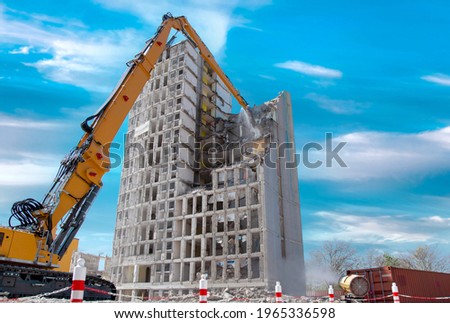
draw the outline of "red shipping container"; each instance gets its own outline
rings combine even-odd
[[[356,274],[364,276],[369,282],[370,290],[366,298],[367,302],[384,302],[393,303],[393,298],[388,296],[392,294],[391,288],[394,281],[397,284],[399,291],[401,303],[450,303],[450,274],[446,273],[416,270],[386,266],[375,268],[348,270],[346,275]],[[443,297],[445,299],[435,299]]]

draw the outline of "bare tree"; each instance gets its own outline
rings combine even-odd
[[[396,267],[405,268],[410,268],[409,264],[405,261],[403,257],[398,257],[386,252],[380,254],[379,251],[371,250],[367,250],[365,257],[364,266],[369,268],[374,267],[392,266]]]
[[[407,265],[407,267],[420,270],[446,272],[450,271],[450,257],[441,254],[438,250],[436,245],[426,245],[418,247],[414,250],[409,253],[409,255],[402,259]]]
[[[344,241],[335,240],[331,241],[325,241],[321,246],[310,253],[311,260],[307,264],[307,277],[308,285],[313,286],[322,286],[330,284],[336,285],[341,276],[345,275],[346,271],[347,270],[358,266],[358,259],[356,250],[352,247],[350,243]]]
[[[382,266],[379,263],[379,258],[381,257],[380,250],[370,249],[365,252],[364,257],[363,263],[363,267],[370,268]]]
[[[450,255],[442,255],[438,250],[436,245],[424,245],[418,247],[414,250],[402,254],[398,256],[385,252],[382,254],[378,251],[372,250],[368,250],[365,255],[364,267],[376,267],[389,266],[430,271],[450,272]]]

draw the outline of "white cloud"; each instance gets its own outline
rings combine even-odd
[[[344,75],[341,71],[317,65],[313,65],[308,63],[303,62],[293,60],[295,61],[288,61],[281,63],[274,64],[277,67],[287,69],[306,75],[313,76],[328,78],[340,78]]]
[[[319,218],[316,227],[307,234],[306,240],[331,240],[333,239],[351,241],[358,243],[371,243],[375,244],[398,243],[412,243],[435,242],[446,243],[450,242],[449,238],[446,232],[449,228],[444,228],[428,221],[411,216],[399,215],[382,215],[384,214],[373,215],[346,213],[337,211],[320,211],[313,214]]]
[[[313,101],[321,108],[336,114],[354,114],[361,113],[361,110],[368,107],[369,105],[368,103],[364,103],[358,102],[351,100],[341,100],[331,99],[326,96],[315,93],[309,93],[304,97]]]
[[[14,161],[7,161],[0,159],[0,186],[8,187],[13,186],[25,186],[23,187],[46,184],[50,186],[50,185],[58,169],[58,165],[59,161],[55,160],[48,160],[40,158],[42,159],[17,159]]]
[[[29,16],[33,18],[33,19],[42,23],[43,23],[62,26],[67,26],[79,28],[87,28],[87,27],[84,23],[79,20],[75,19],[64,19],[59,17],[55,17],[42,14],[34,14],[22,13],[26,16]]]
[[[16,49],[9,51],[10,54],[19,54],[28,55],[33,47],[31,46],[23,46]]]
[[[135,55],[142,47],[145,40],[151,37],[152,33],[148,34],[148,30],[156,31],[156,27],[161,23],[161,13],[173,10],[173,14],[184,14],[188,17],[196,30],[213,53],[218,54],[224,49],[226,43],[228,31],[233,27],[240,26],[248,27],[246,20],[233,14],[236,8],[256,9],[271,2],[264,0],[249,1],[242,4],[236,0],[226,2],[212,1],[187,0],[182,3],[175,1],[160,1],[98,0],[106,8],[132,13],[151,26],[144,31],[139,32],[131,29],[121,30],[103,30],[89,31],[87,26],[77,20],[69,19],[65,21],[55,17],[20,12],[10,9],[0,8],[0,42],[21,46],[24,55],[26,48],[33,47],[36,52],[46,53],[51,56],[26,65],[34,67],[48,79],[57,82],[79,86],[89,91],[110,92],[120,76],[120,72],[125,69],[125,63]]]
[[[106,31],[102,30],[90,32],[81,28],[77,28],[70,20],[65,26],[46,25],[42,23],[51,21],[52,17],[45,16],[39,20],[32,14],[27,16],[21,15],[12,17],[7,10],[0,11],[0,35],[1,43],[17,45],[21,46],[23,54],[33,48],[36,52],[45,53],[51,57],[25,64],[37,69],[47,79],[84,88],[89,91],[110,92],[119,78],[121,69],[125,70],[125,63],[139,51],[145,38],[144,34],[140,36],[135,30]]]
[[[226,44],[228,31],[233,27],[239,27],[246,26],[247,21],[241,17],[235,16],[233,12],[238,8],[255,9],[270,4],[271,1],[263,0],[244,1],[230,0],[225,2],[216,0],[212,1],[188,0],[182,2],[173,0],[148,1],[134,0],[96,0],[106,8],[122,11],[127,11],[139,17],[143,20],[153,25],[160,25],[162,13],[170,12],[175,16],[186,16],[189,21],[211,51],[215,54],[219,54],[224,48]]]
[[[446,226],[444,225],[450,226],[450,218],[447,218],[439,216],[430,216],[432,217],[423,218],[424,221],[428,221],[429,222],[438,224],[442,225]]]
[[[75,141],[68,145],[64,152],[60,152],[61,147],[66,147],[65,142],[69,140],[74,133],[73,129],[78,128],[79,122],[73,123],[68,120],[54,120],[44,121],[39,118],[20,117],[3,114],[0,113],[0,190],[7,191],[5,187],[23,187],[24,193],[30,190],[35,190],[30,186],[43,185],[50,185],[58,169],[60,161],[78,141]]]
[[[450,126],[437,130],[433,131],[429,131],[418,134],[418,137],[423,141],[431,143],[432,145],[436,145],[442,149],[448,151],[450,148]]]
[[[135,31],[127,30],[129,31],[112,31],[105,33],[100,32],[95,34],[86,35],[85,39],[77,35],[73,35],[68,39],[60,39],[55,36],[49,47],[53,57],[47,59],[43,59],[26,65],[34,67],[45,76],[50,79],[57,82],[76,85],[84,88],[90,91],[107,92],[112,91],[114,84],[118,81],[118,77],[114,77],[116,71],[125,70],[125,62],[131,57],[133,53],[138,51],[139,44],[134,40],[139,38]],[[135,51],[129,50],[135,47]]]
[[[445,171],[450,171],[450,165],[448,161],[450,157],[450,126],[442,129],[418,133],[362,132],[354,132],[333,138],[333,149],[341,142],[348,143],[337,153],[349,167],[340,167],[333,161],[333,167],[325,167],[325,162],[321,167],[313,169],[304,167],[299,173],[302,180],[314,180],[318,179],[332,181],[364,182],[372,180],[393,180],[410,181],[419,180],[426,176],[435,174]],[[309,158],[311,162],[318,160],[325,161],[325,149],[320,151],[311,150]],[[324,148],[325,143],[321,143]]]
[[[421,79],[422,79],[429,82],[434,83],[445,86],[450,86],[450,76],[448,75],[437,73],[437,74],[422,76]]]
[[[66,125],[66,121],[40,121],[32,119],[26,118],[21,118],[9,116],[0,112],[0,126],[3,127],[13,128],[36,129],[40,130],[49,129],[55,129],[64,127]]]
[[[258,76],[265,79],[274,81],[275,80],[277,79],[275,77],[263,74],[258,74]]]
[[[336,85],[335,81],[332,79],[318,79],[311,82],[315,84],[320,88],[328,88],[328,87]]]

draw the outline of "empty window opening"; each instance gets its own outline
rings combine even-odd
[[[223,272],[224,262],[222,261],[220,261],[216,263],[216,280],[222,280],[223,278]]]
[[[185,250],[186,258],[191,258],[192,248],[192,242],[190,241],[186,241],[186,248]]]
[[[240,190],[239,199],[239,207],[245,207],[246,205],[246,201],[245,192],[244,190]]]
[[[221,220],[220,218],[217,224],[217,232],[224,232],[224,223],[223,216]]]
[[[223,210],[223,203],[222,201],[218,202],[220,201],[216,202],[216,210]]]
[[[187,202],[187,214],[193,214],[193,198],[189,198]]]
[[[232,186],[234,185],[234,171],[228,171],[227,174],[227,186],[231,187]]]
[[[149,231],[149,235],[148,238],[149,240],[153,240],[154,238],[154,232],[152,227]]]
[[[148,161],[148,165],[151,166],[153,165],[153,154],[151,151],[149,154]],[[149,183],[150,183],[150,180],[146,181]]]
[[[229,237],[228,235],[227,247],[228,245],[228,254],[230,255],[234,255],[236,252],[236,244],[235,237],[234,235],[230,235]]]
[[[143,222],[147,221],[148,213],[147,205],[144,205],[142,211],[142,220]]]
[[[174,267],[172,275],[172,281],[179,281],[180,277],[180,272],[181,264],[179,263],[174,263],[173,265]],[[179,295],[181,291],[178,291],[178,293]]]
[[[207,216],[205,222],[206,220],[206,226],[205,230],[206,229],[205,233],[211,233],[212,231],[212,216]]]
[[[173,226],[173,221],[167,221],[167,228],[168,230],[172,230]]]
[[[239,235],[238,238],[238,242],[237,240],[239,251],[240,254],[244,254],[247,253],[247,236],[245,235]]]
[[[250,278],[259,278],[260,276],[260,263],[259,258],[251,258],[251,265],[252,277]]]
[[[227,230],[228,232],[233,231],[234,231],[235,227],[235,216],[234,214],[230,214],[228,215],[227,216]]]
[[[165,273],[164,276],[164,282],[169,282],[170,280],[170,273]]]
[[[211,256],[213,255],[212,251],[213,243],[213,239],[211,238],[207,238],[206,241],[206,256],[209,257],[207,256]]]
[[[203,230],[202,231],[203,225],[203,218],[198,217],[197,219],[196,217],[197,222],[196,229],[196,234],[202,234]]]
[[[174,259],[178,259],[180,258],[181,246],[181,241],[175,241],[173,242],[174,244],[173,253],[173,257]]]
[[[235,260],[227,260],[226,263],[226,271],[227,279],[231,279],[234,278],[235,274]]]
[[[196,213],[201,213],[202,211],[202,197],[200,196],[196,198]]]
[[[146,269],[145,278],[145,282],[150,282],[151,276],[151,267],[147,267]]]
[[[189,281],[190,264],[190,263],[187,262],[186,264],[186,262],[182,264],[182,280],[185,281]]]
[[[186,223],[185,226],[185,235],[190,236],[192,232],[191,230],[192,224],[192,219],[186,219],[185,222]]]
[[[195,239],[195,244],[194,257],[201,257],[201,240],[199,239]]]
[[[223,239],[222,237],[218,237],[216,238],[215,239],[215,256],[219,256],[223,255]]]
[[[259,227],[258,210],[252,210],[251,212],[250,227],[253,228],[257,228]]]
[[[247,229],[247,214],[243,214],[240,219],[240,229],[242,230]]]
[[[252,233],[252,251],[253,253],[261,251],[260,250],[260,234],[258,233]]]
[[[243,279],[247,279],[248,277],[248,260],[246,259],[242,259],[240,263],[240,278]]]

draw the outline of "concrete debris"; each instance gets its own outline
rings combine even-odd
[[[274,292],[269,291],[258,288],[246,288],[230,289],[226,288],[209,292],[208,302],[217,303],[275,303],[275,297]],[[154,297],[148,300],[144,300],[144,302],[170,303],[198,303],[198,295],[190,294],[191,295],[159,297]],[[328,296],[318,297],[295,296],[283,295],[283,303],[328,303]],[[33,303],[67,303],[70,301],[66,299],[36,298],[9,299],[0,297],[0,302],[10,302],[14,303],[18,302]],[[133,301],[136,302],[143,302],[140,298]],[[339,302],[338,298],[335,302]],[[99,302],[106,302],[104,301],[96,301]]]

